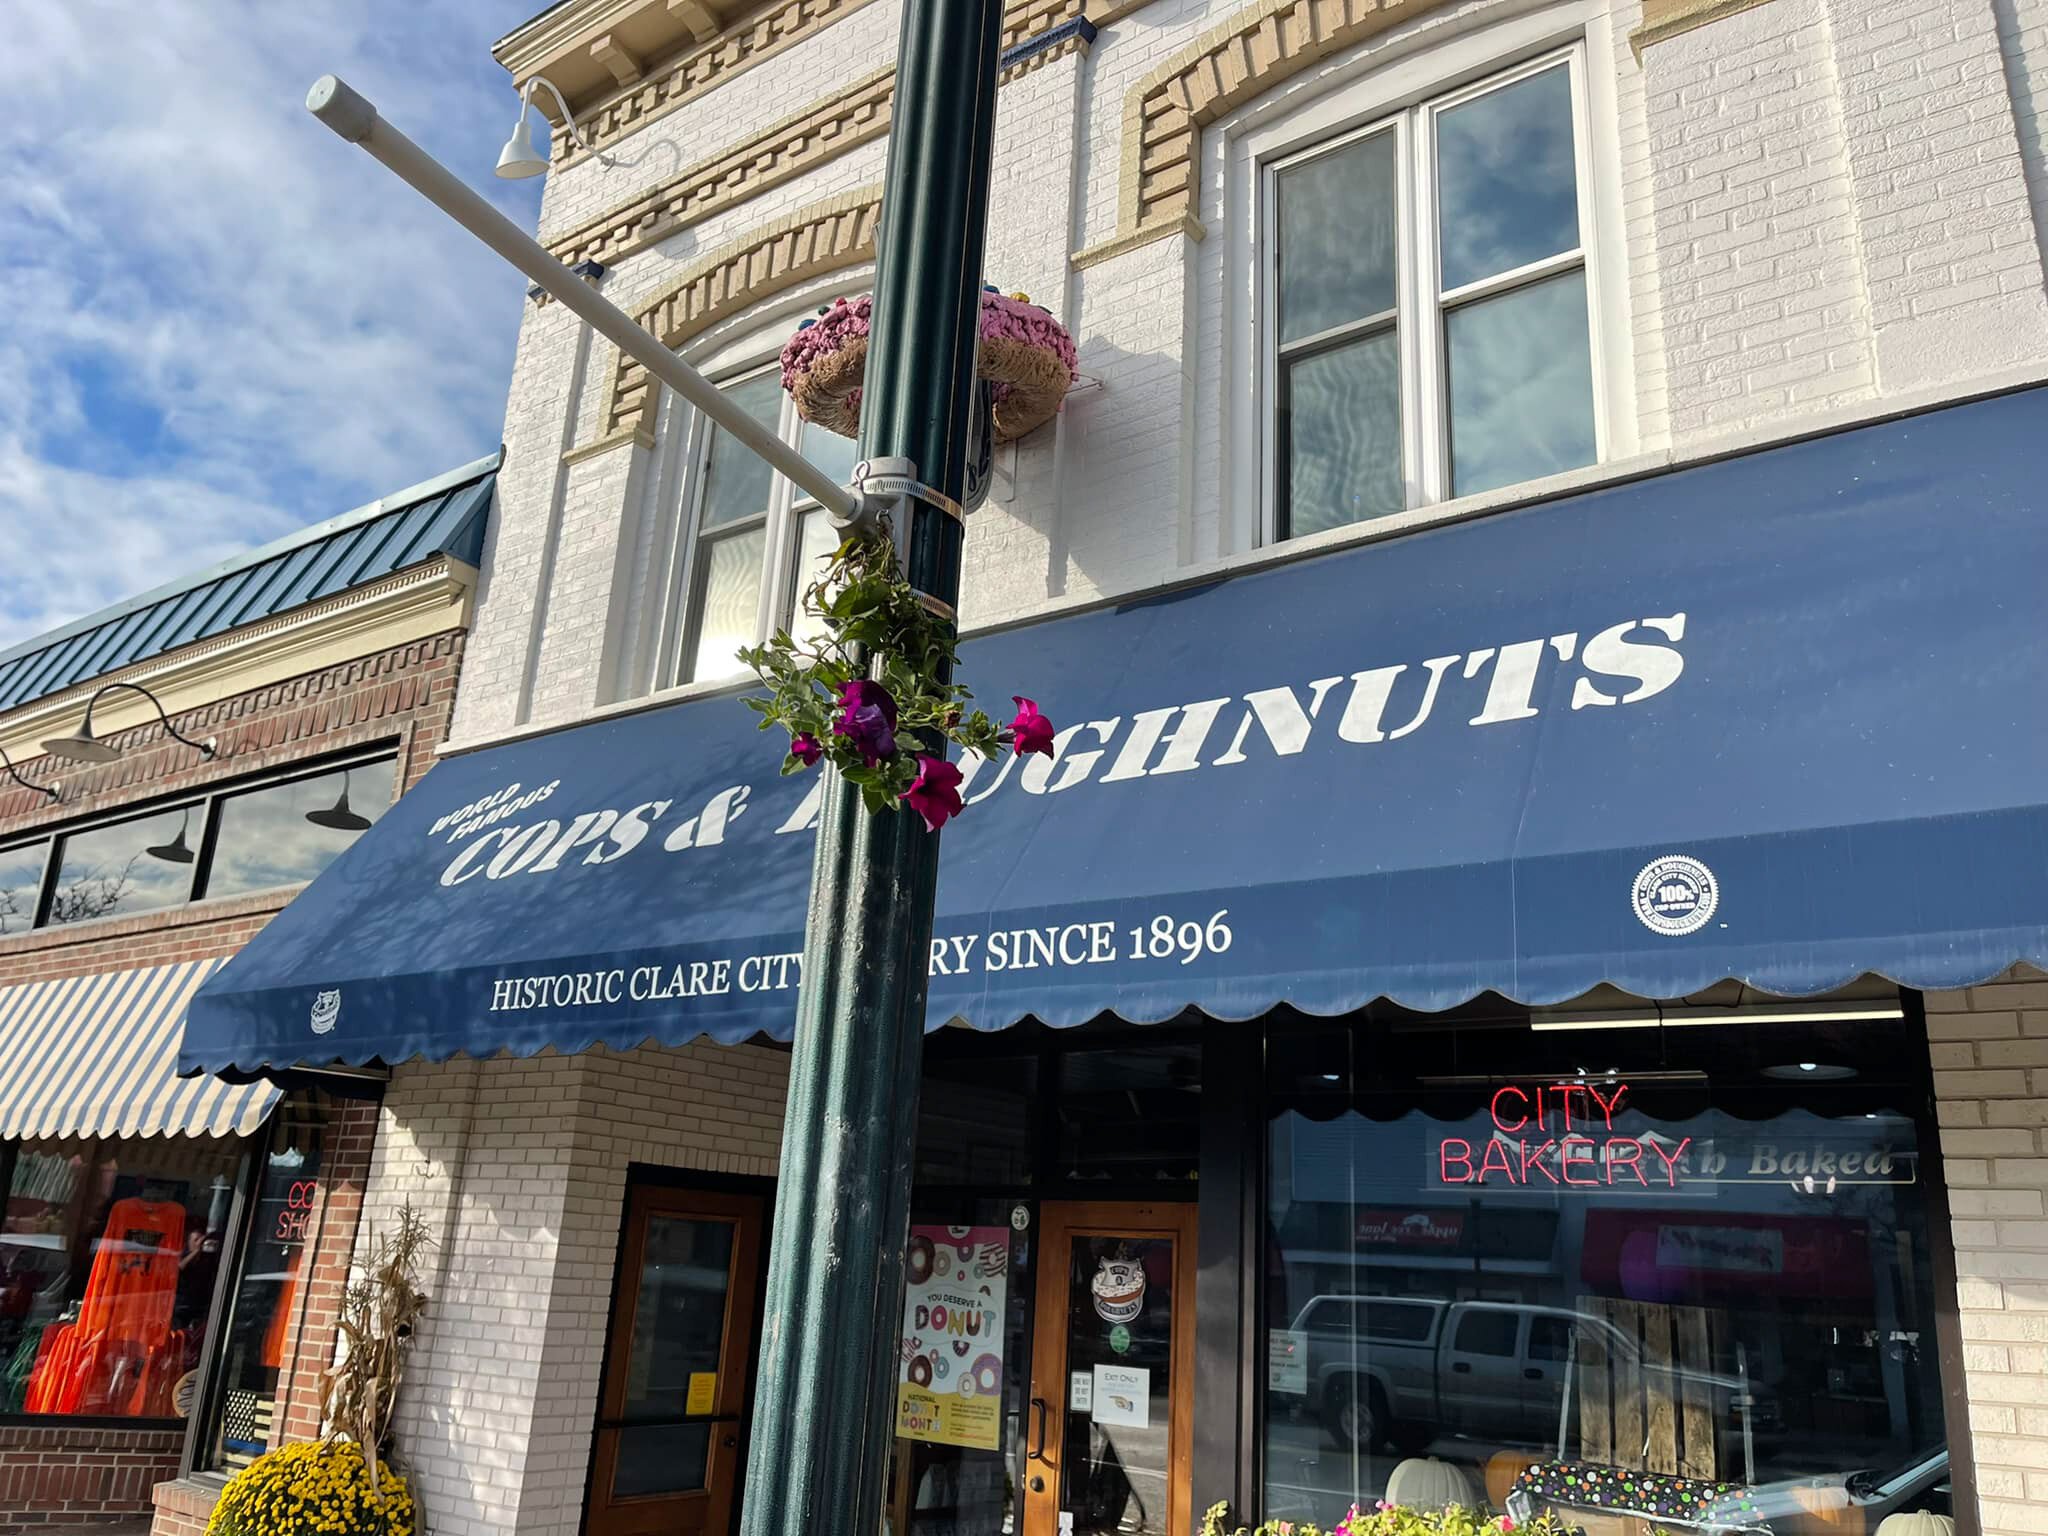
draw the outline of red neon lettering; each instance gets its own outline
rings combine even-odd
[[[1498,1171],[1513,1183],[1513,1165],[1506,1147],[1499,1140],[1489,1140],[1483,1149],[1476,1182],[1484,1184],[1487,1172],[1496,1168],[1496,1159]]]
[[[1640,1163],[1643,1143],[1633,1138],[1617,1138],[1608,1143],[1608,1182],[1611,1186],[1616,1180],[1616,1169],[1625,1168],[1636,1176],[1640,1184],[1646,1187],[1648,1182],[1641,1170]],[[1625,1158],[1621,1155],[1623,1148],[1629,1149],[1630,1155]]]
[[[1503,1115],[1500,1108],[1501,1099],[1511,1093],[1526,1106],[1528,1097],[1524,1091],[1514,1086],[1506,1086],[1498,1089],[1492,1099],[1490,1108],[1495,1125],[1505,1132],[1513,1133],[1522,1129],[1528,1122],[1526,1111],[1510,1123]]]
[[[1627,1089],[1625,1085],[1618,1085],[1611,1101],[1601,1097],[1597,1086],[1588,1085],[1588,1092],[1604,1113],[1607,1129],[1612,1131],[1614,1127],[1614,1115],[1620,1108]]]
[[[1462,1183],[1471,1181],[1473,1174],[1470,1143],[1461,1139],[1451,1138],[1440,1143],[1440,1167],[1442,1180],[1447,1183]],[[1451,1170],[1454,1159],[1464,1170],[1454,1176]],[[1451,1151],[1454,1147],[1459,1150],[1455,1153]]]
[[[1599,1184],[1598,1178],[1574,1178],[1571,1173],[1575,1163],[1591,1167],[1594,1163],[1591,1139],[1583,1136],[1567,1136],[1560,1141],[1560,1164],[1564,1182],[1576,1186],[1590,1186]],[[1583,1149],[1575,1157],[1575,1148]]]
[[[1554,1185],[1559,1183],[1558,1175],[1543,1161],[1545,1154],[1558,1146],[1554,1140],[1547,1140],[1533,1147],[1528,1141],[1521,1142],[1521,1161],[1520,1182],[1526,1185],[1532,1182],[1530,1174],[1532,1168],[1540,1172]]]
[[[1688,1136],[1681,1140],[1675,1152],[1666,1153],[1661,1145],[1653,1140],[1647,1143],[1665,1162],[1667,1179],[1670,1187],[1676,1189],[1678,1182],[1677,1167],[1692,1139]]]

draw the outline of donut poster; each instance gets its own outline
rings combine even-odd
[[[899,1351],[900,1367],[896,1431],[897,1437],[988,1450],[999,1450],[1002,1419],[1003,1347],[1010,1232],[998,1226],[913,1226],[906,1258],[905,1316]]]

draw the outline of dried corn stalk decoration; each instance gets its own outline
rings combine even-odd
[[[360,1446],[372,1490],[381,1488],[377,1456],[388,1452],[395,1401],[416,1323],[428,1301],[417,1285],[418,1259],[431,1240],[425,1223],[408,1203],[399,1208],[395,1233],[378,1233],[363,1272],[346,1287],[337,1326],[343,1352],[326,1374],[321,1407],[327,1442],[344,1437]]]

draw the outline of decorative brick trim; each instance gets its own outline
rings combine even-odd
[[[1197,220],[1188,216],[1179,216],[1141,227],[1074,254],[1070,261],[1075,270],[1084,269],[1140,248],[1155,241],[1177,235],[1197,243],[1205,237],[1205,227]]]
[[[616,47],[609,31],[587,49],[612,75],[629,74],[618,89],[579,109],[580,129],[592,151],[601,150],[859,9],[870,0],[787,0],[748,16],[707,41],[688,18],[703,11],[669,0],[668,10],[686,47],[666,62],[653,65]],[[1005,50],[1084,14],[1087,0],[1008,0],[1001,38]],[[1149,0],[1112,0],[1096,5],[1088,20],[1100,27],[1137,9]],[[566,167],[586,157],[560,124],[555,126],[552,151],[556,164]],[[501,58],[518,84],[545,64],[544,56]],[[1005,72],[1005,79],[1047,62],[1040,56]],[[1060,54],[1074,51],[1074,44],[1061,44]]]
[[[666,63],[648,69],[642,78],[589,107],[579,127],[593,150],[600,150],[702,95],[741,72],[776,55],[863,6],[871,0],[786,0],[757,12],[705,44],[690,48]],[[565,167],[585,157],[559,124],[553,135],[552,155]]]
[[[1638,64],[1648,46],[1763,4],[1768,0],[1643,0],[1641,24],[1629,34],[1629,42]]]
[[[1195,181],[1200,129],[1337,50],[1352,46],[1446,2],[1442,0],[1260,0],[1171,55],[1133,87],[1125,101],[1117,236],[1075,257],[1082,266],[1176,233],[1194,235]]]
[[[714,323],[816,275],[873,259],[880,208],[880,188],[872,185],[800,211],[705,256],[641,307],[634,318],[673,349]],[[635,432],[652,435],[653,381],[640,364],[621,353],[616,358],[600,441]]]
[[[592,259],[610,265],[720,210],[751,198],[889,131],[895,70],[884,68],[689,169],[659,189],[643,195],[550,242],[550,251],[566,264]]]

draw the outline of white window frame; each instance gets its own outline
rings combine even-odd
[[[791,621],[806,580],[797,570],[802,518],[821,512],[820,505],[779,474],[772,476],[767,509],[706,532],[701,526],[702,502],[715,426],[704,414],[675,399],[663,430],[679,448],[668,474],[658,475],[655,493],[664,503],[665,536],[656,555],[661,573],[650,630],[653,664],[649,690],[657,692],[683,687],[731,685],[747,675],[742,667],[716,677],[686,676],[696,647],[700,615],[692,601],[701,553],[708,544],[765,526],[762,574],[752,642],[760,643]],[[805,309],[764,322],[753,317],[744,333],[693,361],[721,388],[776,370],[780,348]],[[804,425],[787,393],[780,393],[777,434],[797,446]],[[849,291],[846,277],[840,276],[838,291]]]
[[[1586,275],[1596,465],[1637,452],[1628,319],[1627,263],[1621,216],[1619,122],[1612,71],[1598,63],[1613,56],[1613,32],[1598,0],[1572,0],[1446,37],[1419,35],[1357,50],[1283,86],[1219,126],[1221,257],[1220,409],[1224,460],[1220,554],[1277,543],[1281,509],[1274,176],[1283,168],[1378,131],[1399,134],[1396,324],[1402,334],[1400,366],[1403,513],[1306,537],[1340,539],[1366,529],[1436,521],[1470,499],[1502,500],[1511,487],[1451,499],[1443,315],[1462,304],[1582,265]],[[1437,284],[1440,257],[1432,176],[1421,175],[1425,155],[1433,168],[1438,113],[1563,61],[1571,84],[1579,230],[1578,250],[1444,294]],[[1250,361],[1255,388],[1233,385],[1233,356]]]

